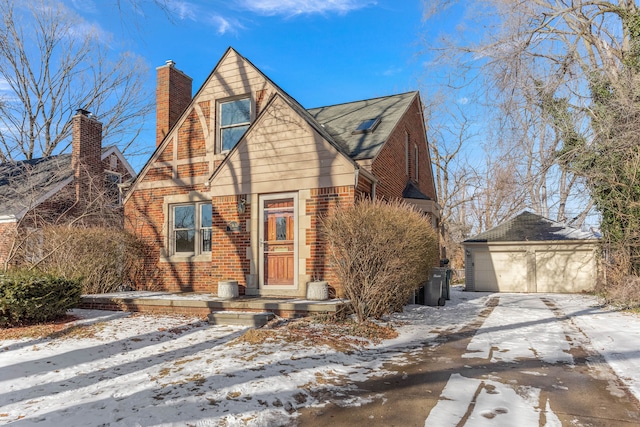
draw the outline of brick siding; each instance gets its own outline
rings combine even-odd
[[[162,66],[157,68],[156,105],[156,145],[160,144],[169,131],[175,124],[190,103],[192,98],[192,79],[174,67],[174,63],[168,61],[167,65]]]
[[[409,179],[413,180],[421,191],[432,199],[436,201],[436,194],[433,182],[432,169],[424,132],[423,119],[419,98],[416,98],[410,106],[407,112],[387,141],[372,164],[372,172],[379,180],[376,190],[376,196],[380,198],[392,199],[402,197],[402,193]],[[409,177],[406,173],[405,162],[405,139],[408,132],[409,138]],[[414,146],[418,147],[419,164],[418,171],[419,176],[417,182],[414,177],[415,172],[414,167]]]
[[[334,187],[314,189],[311,190],[311,198],[307,200],[305,214],[311,217],[310,227],[306,232],[306,244],[310,246],[310,256],[306,262],[306,267],[307,273],[312,279],[316,278],[328,281],[335,295],[342,295],[342,287],[337,278],[329,260],[328,253],[328,248],[324,240],[321,235],[321,218],[330,213],[338,207],[345,207],[354,203],[355,197],[355,190],[353,186],[345,186],[343,187]]]
[[[217,292],[217,281],[232,280],[238,280],[240,293],[244,295],[246,287],[246,275],[250,274],[250,261],[247,257],[247,251],[251,248],[250,233],[246,225],[251,217],[251,204],[246,204],[245,213],[239,214],[237,207],[241,199],[248,200],[248,195],[235,195],[237,196],[214,197],[212,201],[212,254],[213,262],[211,267],[212,279]],[[233,231],[226,229],[232,221],[239,225],[240,231]]]

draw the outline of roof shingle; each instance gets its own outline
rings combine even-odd
[[[513,242],[536,241],[579,240],[585,240],[598,239],[593,233],[580,230],[543,217],[542,216],[526,211],[519,215],[491,229],[466,240],[465,243],[478,242]]]

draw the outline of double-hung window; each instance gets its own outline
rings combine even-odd
[[[197,204],[186,204],[174,205],[171,210],[172,216],[172,253],[179,255],[195,255],[212,251],[212,205],[209,203],[199,203]]]
[[[220,152],[225,152],[231,150],[238,142],[242,137],[250,125],[251,115],[251,102],[249,98],[244,98],[226,102],[220,103]]]

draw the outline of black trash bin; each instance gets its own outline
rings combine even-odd
[[[453,270],[449,268],[446,268],[445,275],[445,284],[443,290],[443,296],[444,296],[446,300],[450,300],[450,290],[452,274],[453,274]]]
[[[445,298],[443,295],[443,291],[446,279],[445,269],[439,268],[434,268],[431,274],[430,278],[425,287],[424,298],[424,304],[430,306],[444,306],[445,302]]]
[[[413,304],[424,305],[425,303],[425,292],[426,282],[421,284],[419,288],[415,291],[414,298]]]

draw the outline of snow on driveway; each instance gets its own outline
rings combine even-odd
[[[554,314],[538,296],[512,294],[500,296],[500,303],[493,311],[476,334],[467,348],[467,353],[462,357],[488,359],[493,361],[515,362],[519,359],[537,358],[549,363],[572,363],[573,359],[569,352],[570,346],[566,339],[563,327]]]
[[[499,302],[470,341],[462,358],[487,360],[490,364],[503,363],[515,364],[533,360],[550,364],[574,365],[570,342],[578,343],[600,353],[638,399],[638,379],[640,375],[640,351],[631,344],[640,338],[640,319],[636,316],[599,308],[596,298],[576,295],[536,294],[498,294]],[[518,385],[505,385],[503,381],[491,381],[491,373],[485,379],[467,378],[464,373],[451,376],[436,405],[425,422],[425,426],[437,425],[442,426],[472,425],[477,426],[503,425],[536,426],[562,426],[560,420],[553,412],[546,398],[541,398],[541,390],[535,387]],[[537,371],[520,371],[530,375],[547,375]],[[491,372],[492,368],[489,364],[486,371]]]
[[[467,418],[474,427],[493,426],[532,426],[536,427],[540,425],[551,426],[562,426],[561,422],[553,413],[547,405],[545,409],[545,424],[540,423],[541,414],[539,408],[540,390],[532,387],[521,387],[517,390],[509,386],[496,381],[467,378],[459,374],[453,374],[440,397],[440,401],[432,411],[424,426],[455,427],[461,425],[462,420]],[[469,405],[473,401],[472,413],[468,413]]]
[[[198,319],[169,316],[132,315],[126,313],[80,310],[73,311],[93,326],[94,335],[59,338],[11,340],[0,341],[0,423],[16,426],[86,426],[165,426],[174,425],[277,426],[295,422],[297,409],[318,404],[318,393],[327,390],[348,395],[355,382],[385,374],[385,363],[402,364],[425,345],[437,345],[438,332],[459,330],[476,319],[492,294],[463,292],[458,286],[445,307],[410,306],[397,316],[399,336],[376,345],[371,343],[359,351],[340,352],[326,346],[311,346],[304,342],[267,341],[258,343],[232,342],[247,330],[240,327],[210,326]],[[502,363],[532,356],[559,363],[571,363],[564,337],[551,320],[554,315],[541,300],[516,294],[500,294],[501,301],[475,336],[466,352],[470,360],[482,354]],[[640,351],[631,344],[640,342],[640,319],[636,316],[599,309],[595,298],[569,295],[544,295],[581,330],[639,397],[640,373]],[[452,376],[443,393],[443,411],[435,407],[430,416],[452,420],[451,414],[467,410],[469,395],[476,396],[476,409],[489,421],[493,410],[502,421],[514,413],[499,413],[507,405],[515,405],[533,419],[539,415],[534,409],[538,391],[532,388],[525,393],[495,381],[465,378],[463,374]],[[547,412],[547,425],[553,425],[553,415]],[[352,405],[364,404],[362,400],[352,399]],[[504,402],[495,402],[496,391]]]

